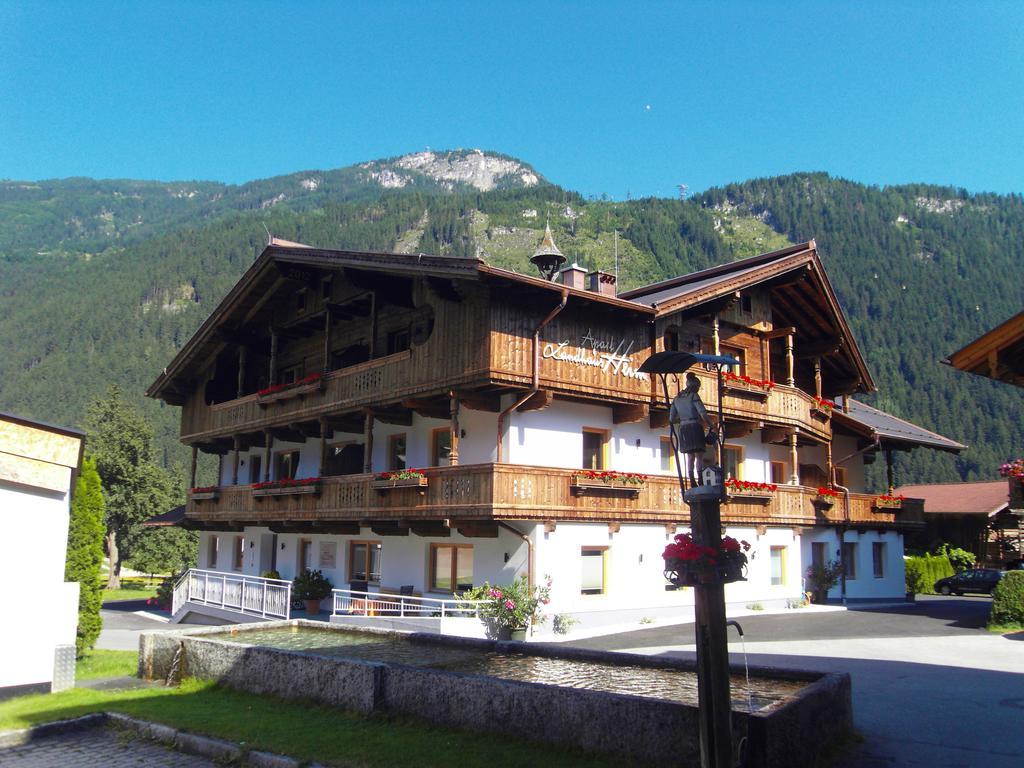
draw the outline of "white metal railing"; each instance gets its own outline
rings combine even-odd
[[[334,589],[332,616],[345,615],[382,616],[421,618],[435,617],[444,618],[472,618],[477,616],[477,606],[488,601],[473,600],[430,598],[409,595]]]
[[[290,581],[199,569],[188,569],[174,586],[172,616],[187,602],[197,603],[249,615],[290,619],[292,585]]]

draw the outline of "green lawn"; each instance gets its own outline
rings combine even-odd
[[[84,658],[80,659],[77,664],[76,675],[76,680],[88,680],[102,678],[132,676],[136,674],[138,657],[137,651],[93,650],[87,652]]]
[[[102,600],[104,603],[121,600],[146,599],[156,596],[157,589],[162,579],[136,578],[122,578],[121,589],[104,589]]]
[[[233,691],[205,681],[186,679],[180,687],[116,691],[74,689],[56,694],[36,694],[0,702],[0,732],[104,710],[116,711],[204,734],[228,739],[251,747],[286,754],[302,759],[340,766],[431,768],[458,765],[462,768],[513,768],[554,766],[607,767],[625,765],[621,761],[584,755],[494,734],[451,730],[403,718],[365,717],[332,708]]]

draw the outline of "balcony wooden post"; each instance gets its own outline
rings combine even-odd
[[[322,372],[326,375],[330,370],[331,338],[332,318],[332,313],[329,306],[325,310],[324,336],[323,355],[323,365]]]
[[[236,434],[233,439],[233,455],[232,478],[232,485],[238,485],[239,481],[239,470],[240,438]]]
[[[270,335],[270,345],[269,368],[268,382],[271,387],[277,383],[276,378],[278,343],[278,335],[276,330],[271,326]]]
[[[373,436],[374,416],[372,410],[367,410],[364,423],[364,472],[368,473],[372,472]]]
[[[317,477],[323,477],[325,473],[327,454],[327,441],[328,427],[327,420],[322,417],[319,420],[320,431],[319,454],[319,467]]]
[[[271,465],[271,459],[274,436],[269,430],[264,430],[265,443],[264,458],[263,477],[263,481],[267,483],[270,479]]]
[[[821,362],[821,357],[814,357],[815,394],[820,400],[823,396],[822,387]]]
[[[834,472],[832,446],[831,441],[825,443],[826,453],[827,484],[830,488],[834,481]]]
[[[885,452],[888,489],[888,493],[892,494],[895,488],[895,475],[892,449],[886,449]]]
[[[370,293],[371,300],[370,317],[369,358],[373,359],[376,355],[377,318],[378,320],[377,307],[377,303],[376,290]]]
[[[793,334],[787,334],[786,339],[786,355],[787,375],[786,384],[791,387],[795,385],[794,364],[794,338]]]
[[[713,354],[720,355],[720,327],[719,316],[717,313],[713,315],[712,324],[712,332]]]
[[[460,400],[454,392],[450,392],[450,413],[451,417],[450,432],[450,466],[457,466],[459,462],[458,443],[460,435],[459,417],[460,407]]]
[[[239,367],[236,396],[240,398],[244,396],[247,353],[247,349],[246,346],[242,345],[239,348]]]
[[[799,485],[799,474],[798,437],[795,432],[789,436],[790,448],[790,455],[792,467],[790,482],[791,485]]]
[[[190,488],[196,488],[197,456],[198,458],[198,447],[193,444],[192,450],[190,476]],[[217,485],[219,485],[219,476],[217,479]]]

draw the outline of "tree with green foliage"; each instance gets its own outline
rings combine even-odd
[[[126,560],[128,566],[137,571],[151,575],[176,573],[195,564],[198,550],[198,533],[177,527],[162,527],[160,528],[140,528],[137,536],[134,536],[130,546],[131,554]]]
[[[1024,571],[1011,571],[1004,574],[994,592],[990,616],[990,625],[997,627],[1024,627]]]
[[[92,648],[99,635],[102,625],[100,614],[103,588],[100,579],[105,529],[105,511],[102,487],[95,461],[90,457],[86,457],[77,480],[71,505],[65,572],[65,581],[79,582],[79,608],[76,643],[77,654],[80,659],[85,651]]]
[[[173,477],[154,462],[153,431],[149,424],[136,409],[122,399],[120,388],[112,385],[103,397],[93,402],[87,411],[86,422],[91,454],[102,482],[106,511],[106,548],[110,563],[107,588],[119,588],[122,563],[131,558],[131,551],[142,535],[141,525],[147,518],[168,511],[183,495],[182,489],[176,487]]]

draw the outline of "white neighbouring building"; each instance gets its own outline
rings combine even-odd
[[[79,583],[64,581],[71,495],[80,467],[85,434],[76,430],[67,429],[0,413],[0,624],[0,698],[27,692],[57,690],[74,684]]]
[[[551,615],[569,614],[588,632],[650,620],[678,620],[692,614],[693,590],[665,591],[661,550],[688,522],[667,437],[667,413],[655,382],[637,370],[651,353],[664,350],[727,353],[741,361],[723,394],[725,445],[721,462],[735,484],[722,513],[728,534],[752,543],[747,580],[726,586],[727,603],[782,606],[805,595],[805,570],[814,561],[844,559],[846,599],[903,597],[903,532],[921,524],[921,505],[910,500],[894,503],[865,488],[864,462],[919,446],[958,452],[963,446],[852,399],[875,388],[812,242],[617,294],[613,275],[568,266],[552,281],[520,275],[474,259],[326,250],[273,241],[147,392],[182,409],[182,442],[220,458],[218,483],[193,490],[186,506],[164,520],[201,530],[199,570],[254,577],[273,569],[286,581],[305,568],[320,568],[338,588],[449,597],[470,585],[507,583],[520,574],[552,582]],[[703,398],[712,412],[719,404],[712,373],[700,370]],[[602,476],[608,472],[644,474],[637,484]]]

